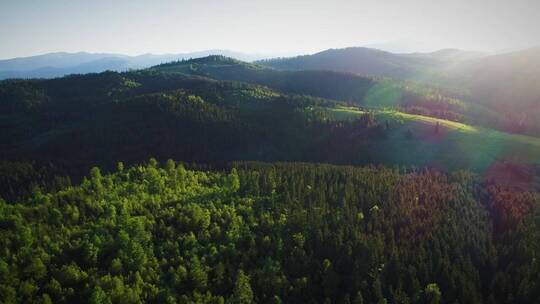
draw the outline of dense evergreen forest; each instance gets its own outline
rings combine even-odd
[[[292,164],[236,163],[224,171],[192,170],[170,160],[161,165],[153,158],[145,165],[126,167],[120,162],[115,172],[105,175],[96,167],[80,184],[46,193],[36,188],[30,198],[13,201],[0,201],[0,292],[2,303],[265,303],[535,303],[540,301],[539,259],[540,229],[539,199],[536,193],[502,187],[463,171],[447,174],[425,169],[417,170],[377,167],[346,167],[298,163]]]
[[[539,142],[535,138],[508,134],[464,124],[473,112],[462,100],[442,94],[439,90],[407,83],[327,71],[280,71],[219,56],[167,63],[145,70],[78,75],[52,79],[4,80],[0,85],[0,303],[492,303],[534,303],[540,301],[540,253]],[[422,124],[405,120],[411,117]]]
[[[372,161],[367,143],[372,139],[384,137],[384,122],[379,122],[369,113],[355,121],[335,121],[329,114],[328,109],[337,106],[337,101],[304,95],[297,95],[279,92],[266,87],[233,81],[220,81],[178,73],[168,73],[152,70],[144,70],[123,73],[107,72],[98,74],[76,75],[48,80],[8,80],[0,83],[0,122],[4,131],[0,138],[0,178],[3,182],[0,187],[5,198],[29,193],[32,179],[39,184],[50,184],[53,176],[69,177],[77,182],[94,164],[110,171],[119,160],[129,164],[142,162],[152,156],[162,160],[169,158],[221,167],[234,160],[295,161],[311,161],[350,164],[366,164]]]

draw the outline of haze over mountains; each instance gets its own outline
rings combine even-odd
[[[392,52],[370,47],[351,47],[340,49],[330,49],[313,54],[290,57],[273,58],[269,55],[261,54],[254,54],[225,50],[207,50],[195,52],[172,54],[145,54],[134,56],[110,53],[90,53],[84,52],[72,53],[62,52],[0,60],[0,79],[15,78],[49,78],[63,76],[69,74],[80,74],[106,71],[104,70],[122,71],[133,69],[145,68],[159,64],[178,60],[204,57],[210,55],[221,55],[248,62],[254,61],[278,69],[303,70],[332,70],[370,76],[378,76],[405,79],[422,76],[427,72],[439,72],[449,67],[453,67],[458,63],[460,68],[478,66],[477,60],[484,59],[485,63],[504,65],[504,60],[513,56],[521,58],[520,54],[526,52],[532,55],[539,49],[534,49],[498,55],[490,55],[485,53],[455,49],[443,49],[432,52]]]
[[[136,56],[130,56],[121,54],[103,53],[89,53],[85,52],[71,53],[64,52],[50,53],[34,56],[0,60],[0,79],[15,78],[47,78],[58,77],[70,74],[79,74],[100,72],[108,70],[119,71],[125,71],[131,69],[138,69],[176,60],[195,58],[216,54],[232,57],[247,61],[251,61],[265,58],[265,55],[250,54],[225,50],[203,50],[205,51],[173,54],[144,54]]]
[[[269,55],[247,53],[225,50],[207,50],[195,52],[172,54],[145,54],[134,56],[110,53],[90,53],[84,52],[72,53],[62,52],[0,60],[0,79],[15,78],[47,78],[58,77],[70,74],[82,74],[109,70],[116,71],[123,71],[150,67],[159,64],[179,60],[204,57],[210,55],[221,55],[248,62],[254,61],[278,69],[301,70],[330,70],[353,73],[368,76],[376,76],[406,79],[423,77],[428,73],[435,73],[446,72],[447,68],[457,65],[461,69],[454,69],[453,71],[481,65],[480,58],[484,63],[505,65],[504,60],[513,56],[521,58],[519,54],[526,52],[533,56],[536,49],[497,55],[490,55],[485,53],[455,49],[443,49],[432,52],[421,52],[395,53],[368,47],[350,47],[341,49],[330,49],[313,54],[293,57],[285,57],[273,58]]]
[[[425,53],[416,52],[414,53],[393,53],[372,48],[358,47],[351,47],[342,49],[331,49],[310,55],[306,55],[289,58],[280,58],[261,61],[259,62],[278,69],[292,69],[303,70],[307,69],[326,70],[335,70],[363,75],[389,77],[402,79],[415,78],[424,73],[437,71],[455,63],[471,61],[480,58],[487,57],[487,55],[477,52],[454,49],[445,49],[433,52]]]

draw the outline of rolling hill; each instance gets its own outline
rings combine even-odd
[[[173,62],[151,68],[160,72],[188,74],[221,80],[233,80],[252,83],[267,86],[279,91],[297,94],[304,94],[337,100],[366,107],[379,108],[392,108],[411,113],[437,117],[457,121],[492,126],[492,122],[488,119],[480,119],[490,110],[479,105],[466,104],[462,99],[446,96],[442,90],[426,85],[384,78],[367,77],[345,72],[317,70],[281,70],[254,63],[248,63],[221,56],[211,56],[203,58]]]
[[[345,164],[364,164],[373,163],[412,166],[432,166],[447,170],[468,169],[484,172],[497,162],[516,162],[531,167],[535,176],[540,148],[535,138],[510,134],[418,112],[414,108],[399,107],[394,103],[403,101],[404,91],[395,83],[343,73],[318,71],[280,71],[220,56],[163,64],[146,70],[79,75],[47,80],[12,80],[0,82],[0,123],[6,132],[1,136],[0,145],[2,159],[17,161],[51,162],[70,171],[73,176],[79,176],[94,164],[110,168],[118,161],[137,163],[152,156],[162,159],[173,158],[184,161],[211,164],[219,166],[234,160],[305,161]],[[357,102],[346,102],[344,96],[357,97]],[[255,82],[250,84],[239,80]]]
[[[325,71],[281,71],[253,63],[249,63],[218,55],[189,60],[179,61],[156,66],[150,69],[160,72],[171,73],[179,73],[210,78],[220,80],[231,80],[263,85],[284,92],[309,95],[338,100],[348,100],[358,102],[362,100],[369,89],[375,82],[373,78],[359,76],[348,73]]]
[[[540,120],[540,92],[537,85],[540,79],[540,49],[536,48],[497,55],[490,55],[451,49],[442,50],[431,53],[396,54],[365,48],[348,48],[344,49],[333,49],[310,55],[261,61],[257,63],[283,70],[326,70],[346,72],[362,75],[369,75],[411,81],[432,87],[436,87],[447,96],[464,100],[471,106],[470,122],[484,124],[504,131],[539,136],[540,130],[536,122]]]

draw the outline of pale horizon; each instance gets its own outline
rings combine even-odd
[[[255,2],[237,0],[224,3],[216,1],[175,1],[163,0],[150,3],[143,1],[116,1],[112,3],[101,0],[91,2],[54,0],[41,3],[9,0],[0,3],[0,37],[5,43],[0,50],[0,59],[32,56],[56,52],[114,53],[134,56],[144,54],[174,54],[195,52],[205,50],[228,50],[250,54],[262,54],[271,56],[309,54],[332,48],[356,47],[405,42],[407,49],[419,52],[427,52],[448,48],[495,53],[529,48],[540,44],[540,31],[536,23],[540,18],[540,3],[530,0],[506,1],[497,5],[488,0],[456,1],[449,3],[436,3],[427,0],[401,1],[340,1],[329,3],[325,1],[288,1]]]

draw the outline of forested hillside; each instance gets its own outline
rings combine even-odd
[[[168,160],[163,166],[153,159],[145,166],[126,167],[120,162],[115,173],[104,175],[95,167],[80,185],[48,193],[36,189],[31,198],[17,201],[0,201],[0,291],[2,303],[82,303],[385,303],[534,303],[540,300],[538,255],[540,240],[538,197],[535,193],[499,186],[467,172],[444,174],[431,170],[402,170],[371,166],[360,168],[302,164],[237,163],[227,172],[186,170],[183,165]]]
[[[162,73],[180,73],[206,77],[221,80],[232,80],[263,85],[284,92],[309,95],[338,100],[345,100],[360,103],[370,88],[377,82],[373,79],[368,77],[360,77],[342,72],[320,71],[280,71],[256,64],[243,62],[235,59],[221,56],[209,56],[201,58],[172,62],[156,66],[151,69]]]
[[[20,194],[28,195],[33,180],[42,185],[47,184],[53,176],[68,176],[77,181],[93,164],[111,170],[119,160],[129,164],[138,163],[152,156],[162,159],[172,158],[177,160],[221,166],[233,160],[302,161],[366,164],[370,161],[366,143],[373,138],[382,137],[383,126],[368,114],[360,120],[341,122],[330,120],[327,108],[335,106],[336,102],[308,96],[290,95],[276,92],[267,88],[238,82],[218,81],[176,73],[165,73],[153,71],[138,71],[126,73],[109,72],[98,74],[79,75],[49,80],[13,80],[0,83],[0,107],[3,114],[0,119],[4,132],[0,137],[0,170],[2,181],[2,196],[14,197]]]
[[[332,49],[314,54],[289,58],[281,58],[258,61],[259,64],[282,70],[323,70],[352,73],[363,76],[389,77],[395,80],[405,80],[424,84],[430,87],[437,87],[439,92],[448,97],[464,100],[467,105],[467,123],[480,124],[510,132],[540,136],[540,130],[537,123],[540,119],[540,111],[538,107],[540,99],[540,92],[537,85],[540,78],[540,47],[500,54],[489,55],[457,50],[443,50],[431,53],[397,54],[371,49],[357,48]]]
[[[415,75],[404,78],[394,77],[390,74],[383,75],[391,78],[366,76],[348,71],[358,62],[355,53],[360,52],[359,56],[365,56],[361,49],[352,48],[343,50],[333,50],[324,56],[318,54],[304,57],[310,62],[324,62],[328,67],[313,66],[308,64],[288,68],[273,65],[274,61],[262,61],[257,64],[248,63],[221,56],[212,56],[163,64],[155,67],[151,70],[168,73],[180,73],[205,77],[221,80],[234,80],[267,86],[279,91],[297,94],[304,94],[343,101],[349,104],[375,109],[390,108],[413,114],[418,114],[493,128],[506,132],[538,135],[535,124],[531,120],[531,115],[525,115],[526,119],[513,119],[514,124],[509,124],[510,120],[504,114],[523,110],[522,103],[518,104],[516,109],[508,109],[504,112],[493,102],[484,98],[484,102],[480,102],[475,93],[470,91],[470,86],[463,83],[456,83],[455,79],[419,68]],[[451,65],[452,60],[446,58],[444,54],[438,54],[417,56],[413,54],[396,56],[406,61],[432,61],[438,63],[436,71],[440,71]],[[378,62],[369,56],[365,60]],[[467,65],[458,59],[456,64]],[[332,58],[330,62],[326,63],[327,57]],[[348,58],[350,52],[354,58]],[[294,63],[297,59],[288,59]],[[335,65],[333,59],[340,62]],[[360,59],[361,67],[365,66]],[[533,114],[535,109],[530,107]],[[376,53],[380,51],[368,50]],[[283,63],[289,60],[282,59]],[[487,82],[491,84],[500,82]]]
[[[464,121],[471,117],[464,117],[468,114],[465,106],[461,100],[445,96],[440,90],[411,83],[381,78],[375,78],[344,72],[338,69],[330,70],[313,70],[308,67],[303,70],[288,71],[272,69],[262,65],[244,62],[221,56],[210,56],[202,58],[173,62],[157,66],[152,69],[164,73],[177,72],[222,80],[233,80],[263,85],[279,91],[297,94],[304,94],[342,101],[357,105],[374,108],[389,107],[416,114],[422,114],[457,121]]]
[[[333,72],[281,72],[219,56],[165,64],[151,69],[121,73],[111,72],[71,76],[47,80],[11,80],[0,82],[0,124],[4,131],[0,137],[0,190],[4,198],[28,196],[34,184],[53,189],[71,180],[77,182],[94,164],[110,171],[119,160],[133,165],[152,157],[204,164],[219,168],[234,160],[301,161],[361,165],[373,163],[390,165],[429,166],[447,170],[468,169],[482,173],[501,162],[509,161],[527,169],[523,175],[534,186],[540,162],[540,141],[458,123],[464,120],[467,107],[462,101],[445,97],[410,85],[407,90],[392,81],[380,80]],[[349,111],[346,105],[358,105],[362,106]]]

